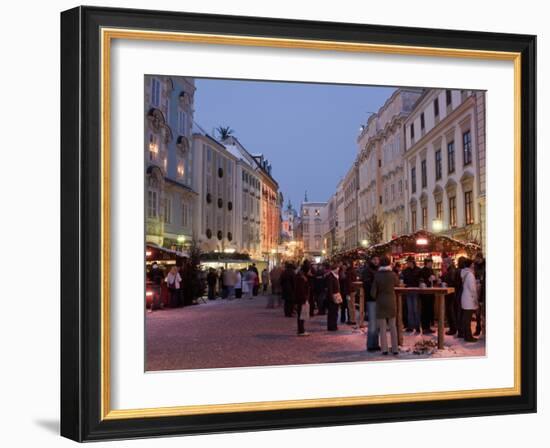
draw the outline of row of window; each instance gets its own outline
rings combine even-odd
[[[463,167],[472,164],[472,151],[471,132],[468,130],[462,134],[463,158]],[[447,143],[447,171],[449,175],[455,172],[455,145],[454,140]],[[441,149],[437,149],[434,154],[435,168],[435,177],[436,181],[442,179],[442,156]],[[427,188],[427,162],[424,158],[421,162],[421,188]],[[416,193],[417,188],[416,169],[414,165],[411,169],[411,193]]]
[[[473,191],[466,191],[464,194],[464,225],[470,225],[474,223],[473,196]],[[448,227],[452,229],[458,227],[457,216],[457,207],[456,196],[452,196],[448,198]],[[428,230],[428,211],[427,206],[421,206],[421,229]],[[436,219],[437,219],[443,222],[443,201],[436,201]],[[417,210],[413,208],[411,211],[411,226],[413,232],[417,230]]]
[[[440,98],[436,97],[433,102],[433,106],[434,116],[436,119],[439,118],[439,99]],[[446,107],[448,108],[452,107],[452,91],[447,89],[445,93],[446,103]],[[420,129],[423,136],[425,129],[425,115],[423,111],[420,115]],[[415,137],[415,131],[414,122],[410,124],[409,130],[411,141],[414,141]]]
[[[209,227],[205,232],[208,239],[211,239],[213,235],[212,231]],[[220,229],[216,234],[216,236],[218,240],[222,240],[223,238],[223,233]],[[233,236],[231,232],[227,232],[227,236],[226,237],[228,241],[232,241],[233,237]]]
[[[148,190],[147,195],[147,214],[148,218],[155,219],[159,217],[159,195],[157,190]],[[181,212],[179,224],[184,227],[188,227],[190,215],[189,205],[185,201],[181,201]],[[163,217],[163,221],[168,224],[172,223],[172,203],[171,198],[166,198],[164,202]]]
[[[151,78],[151,105],[157,108],[161,108],[161,83],[159,79],[155,78]],[[178,111],[177,124],[179,134],[184,135],[189,135],[188,130],[190,127],[190,122],[187,115],[183,110],[179,109]],[[170,107],[167,107],[166,111],[169,112]],[[169,120],[169,116],[166,116],[166,120]]]

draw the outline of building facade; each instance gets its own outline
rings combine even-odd
[[[237,159],[236,186],[236,194],[238,198],[235,205],[235,214],[236,218],[235,227],[235,240],[240,252],[245,252],[249,254],[253,260],[262,258],[261,239],[261,182],[256,162],[236,137],[231,136],[223,141],[225,148]]]
[[[324,225],[327,221],[328,211],[327,202],[302,202],[300,209],[300,229],[299,233],[301,241],[301,246],[303,250],[304,258],[313,259],[317,257],[322,257],[324,248],[323,238],[326,232]]]
[[[193,121],[195,87],[193,78],[156,76],[146,76],[144,86],[145,144],[144,153],[146,189],[145,206],[145,224],[146,242],[173,249],[183,250],[195,237],[197,229],[192,217],[198,201],[198,193],[195,187],[194,153],[191,141]]]
[[[482,220],[485,210],[485,93],[466,90],[453,90],[433,89],[425,91],[404,123],[405,147],[408,230],[412,232],[422,228],[434,232],[440,232],[461,240],[482,242],[484,234]]]
[[[237,251],[241,250],[234,236],[237,218],[235,209],[236,201],[240,201],[240,195],[236,195],[236,174],[237,158],[227,150],[223,144],[196,128],[193,137],[193,146],[196,154],[195,161],[196,171],[201,173],[201,176],[197,176],[195,185],[198,193],[199,207],[193,218],[197,224],[197,236],[202,252],[218,251],[222,252]]]
[[[344,241],[343,250],[349,250],[358,246],[359,242],[359,213],[358,206],[359,178],[358,163],[354,162],[350,169],[348,171],[342,182],[344,215]]]
[[[366,227],[366,220],[374,214],[384,223],[383,240],[387,241],[403,233],[406,227],[406,209],[404,165],[404,141],[403,130],[404,122],[422,93],[422,89],[409,89],[401,88],[396,90],[380,109],[369,117],[358,138],[359,154],[359,236],[361,240],[367,240]]]

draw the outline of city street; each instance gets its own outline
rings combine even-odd
[[[383,360],[433,358],[467,356],[483,356],[485,352],[485,341],[483,335],[477,343],[467,344],[453,337],[446,337],[445,348],[430,355],[413,353],[411,348],[422,336],[405,335],[401,353],[397,357],[366,352],[366,333],[341,323],[338,332],[326,332],[326,316],[316,316],[310,321],[306,321],[306,330],[310,333],[310,337],[297,337],[296,332],[296,318],[284,318],[282,308],[266,309],[267,296],[259,296],[252,299],[218,300],[190,307],[161,310],[146,314],[146,371],[234,367],[305,364]],[[436,334],[424,338],[436,341]]]

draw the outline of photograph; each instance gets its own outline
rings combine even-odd
[[[144,296],[145,330],[145,372],[159,371],[395,361],[434,360],[449,362],[457,358],[487,356],[486,279],[486,91],[455,88],[361,85],[273,80],[208,78],[165,74],[145,74],[143,86],[144,134]]]

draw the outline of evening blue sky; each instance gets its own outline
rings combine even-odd
[[[232,80],[196,79],[195,108],[195,121],[207,132],[212,134],[215,127],[230,126],[241,143],[252,153],[263,153],[272,164],[272,175],[277,181],[285,199],[285,207],[289,198],[296,209],[303,200],[306,189],[309,201],[327,201],[334,192],[339,181],[347,172],[357,153],[357,139],[360,125],[365,123],[370,112],[377,112],[395,88],[360,86]]]

